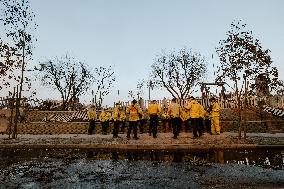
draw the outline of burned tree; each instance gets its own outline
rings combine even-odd
[[[41,68],[39,69],[39,73],[38,77],[40,78],[43,85],[51,88],[56,90],[60,93],[62,101],[62,109],[65,110],[72,104],[74,100],[87,91],[90,87],[94,79],[89,69],[86,64],[77,60],[69,55],[64,55],[66,56],[60,58],[56,57],[55,59],[46,61],[41,63]]]
[[[154,64],[150,67],[152,68],[151,75],[151,81],[155,86],[159,86],[166,89],[173,97],[180,99],[184,99],[191,94],[192,90],[205,75],[206,71],[206,62],[204,57],[200,53],[194,52],[185,48],[183,48],[177,52],[163,53],[156,58]]]
[[[112,86],[113,88],[114,83],[116,80],[115,73],[112,67],[111,66],[107,67],[100,66],[100,67],[95,68],[94,78],[95,84],[95,88],[93,91],[94,96],[95,94],[96,103],[98,107],[101,107],[103,101],[105,96],[106,96],[110,93]]]
[[[265,78],[266,82],[265,83],[269,85],[271,89],[275,88],[277,84],[278,77],[278,73],[277,68],[271,67],[272,61],[269,52],[271,51],[263,48],[259,40],[252,35],[252,31],[246,30],[246,24],[243,24],[241,20],[236,21],[232,22],[230,29],[227,33],[227,39],[219,41],[219,45],[216,49],[218,55],[220,60],[220,65],[218,69],[217,81],[221,82],[230,79],[233,83],[234,93],[236,97],[238,106],[239,116],[239,138],[241,138],[242,122],[242,110],[246,109],[247,94],[254,94],[256,87],[255,83],[255,79],[260,75]],[[242,104],[242,98],[244,98],[244,107]]]

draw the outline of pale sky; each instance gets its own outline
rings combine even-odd
[[[117,81],[112,93],[107,97],[105,103],[110,104],[117,100],[127,100],[127,92],[136,88],[137,80],[147,78],[150,71],[150,67],[156,55],[160,53],[162,49],[169,50],[178,49],[183,47],[192,48],[205,56],[211,64],[218,61],[214,50],[219,41],[226,38],[225,34],[234,19],[242,19],[253,32],[254,36],[260,40],[264,48],[270,48],[274,66],[277,66],[280,72],[280,78],[284,80],[284,21],[284,0],[278,0],[163,0],[47,0],[31,0],[31,5],[36,15],[36,21],[39,26],[35,34],[38,41],[35,45],[34,58],[35,63],[57,56],[61,56],[68,52],[91,66],[107,65],[113,65],[117,76]],[[55,98],[60,96],[56,93],[52,94],[42,87],[38,91],[38,95],[43,98]],[[164,93],[157,91],[153,93],[155,98],[162,99]],[[87,95],[84,101],[90,101],[91,97]],[[212,77],[212,70],[208,74],[208,78]],[[120,97],[116,94],[120,88]],[[216,58],[211,60],[212,53]]]

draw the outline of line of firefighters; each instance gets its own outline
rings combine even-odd
[[[202,136],[205,131],[210,132],[210,134],[220,134],[220,126],[219,122],[220,112],[220,106],[215,98],[210,99],[211,104],[210,108],[206,111],[202,105],[193,97],[190,97],[182,108],[177,102],[177,99],[173,99],[168,108],[161,109],[160,105],[154,100],[150,103],[148,107],[147,112],[150,118],[150,124],[148,130],[150,136],[157,137],[157,128],[159,121],[158,122],[160,116],[163,121],[163,128],[165,132],[168,122],[172,129],[173,133],[173,138],[176,140],[181,130],[182,121],[185,126],[185,131],[189,130],[191,125],[193,133],[193,138],[197,138]],[[133,100],[131,104],[126,109],[124,112],[119,102],[117,103],[112,113],[108,112],[104,110],[100,113],[99,117],[102,127],[102,133],[107,135],[107,130],[109,126],[109,121],[112,120],[114,121],[113,133],[113,138],[117,138],[119,133],[119,127],[122,134],[126,126],[126,115],[128,115],[128,121],[129,123],[127,133],[127,139],[130,139],[130,135],[133,129],[134,139],[139,139],[137,134],[138,126],[139,126],[140,133],[143,133],[143,127],[146,123],[145,114],[139,106],[136,100]],[[89,124],[88,134],[92,134],[96,124],[96,110],[94,106],[93,106],[88,110]]]

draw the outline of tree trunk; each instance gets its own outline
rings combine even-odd
[[[16,132],[17,134],[17,126],[19,118],[20,113],[19,115],[20,100],[18,99],[20,99],[19,96],[20,95],[19,92],[19,86],[17,85],[16,93],[15,97],[16,95],[16,106],[15,108],[16,112],[15,114],[13,127],[12,132],[12,139],[15,139],[17,135]]]
[[[245,98],[244,111],[243,121],[244,119],[244,128],[243,126],[244,134],[244,141],[246,138],[246,119],[247,105],[247,76],[245,76],[245,96],[244,94]]]
[[[239,93],[237,85],[237,82],[235,82],[236,88],[237,101],[238,107],[238,126],[239,124],[238,133],[238,139],[241,139],[242,125],[242,115],[241,106],[241,102]]]
[[[19,121],[19,117],[20,113],[19,111],[20,105],[20,101],[22,98],[23,83],[24,79],[25,62],[25,42],[24,37],[23,35],[24,46],[23,44],[22,55],[22,61],[21,72],[20,89],[18,89],[18,85],[17,84],[16,101],[16,113],[15,118],[13,131],[12,138],[15,139],[17,134],[17,125]]]

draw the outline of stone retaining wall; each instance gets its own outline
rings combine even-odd
[[[87,122],[42,122],[43,118],[50,116],[55,113],[58,115],[71,115],[75,112],[71,111],[31,111],[28,112],[26,122],[19,124],[18,129],[18,134],[87,134],[88,127],[89,123]],[[274,121],[271,116],[266,116],[258,117],[260,114],[253,113],[252,111],[248,111],[247,120],[258,120],[256,121],[250,121],[246,123],[247,132],[257,133],[260,132],[270,132],[273,130],[278,130],[275,132],[284,132],[284,121],[275,118]],[[221,127],[223,132],[227,131],[236,132],[238,131],[237,112],[233,109],[223,109],[221,113]],[[95,132],[93,133],[101,133],[101,125],[98,121]],[[1,124],[1,128],[5,121],[5,125],[4,129],[7,128],[7,120],[0,120]],[[108,133],[112,133],[113,124],[111,121]],[[163,132],[162,124],[160,124],[158,128],[158,132]],[[148,123],[144,127],[144,132],[148,132]],[[264,122],[261,120],[273,120],[268,122]],[[125,133],[127,130],[127,126],[126,124]],[[169,128],[166,132],[170,132]],[[9,111],[4,112],[9,114]],[[184,131],[184,128],[181,129]]]
[[[66,123],[52,122],[34,122],[32,123],[23,123],[19,124],[18,129],[18,134],[87,134],[89,124],[86,122],[70,122]],[[265,122],[250,122],[246,123],[246,129],[248,133],[259,133],[270,132],[270,127],[268,126],[270,125]],[[222,132],[237,132],[238,130],[238,122],[234,122],[222,121],[221,124]],[[96,128],[94,132],[94,133],[101,134],[102,132],[101,125],[99,122],[96,124]],[[284,122],[280,122],[282,123],[277,123],[278,128],[284,132]],[[109,135],[111,132],[112,134],[113,124],[111,121],[108,131]],[[162,124],[161,123],[158,127],[158,132],[163,132]],[[148,124],[143,127],[144,132],[148,132]],[[171,132],[168,128],[166,132]],[[127,126],[126,124],[125,133],[127,130]],[[182,128],[182,132],[184,132],[184,128]],[[138,126],[138,133],[140,132]]]

